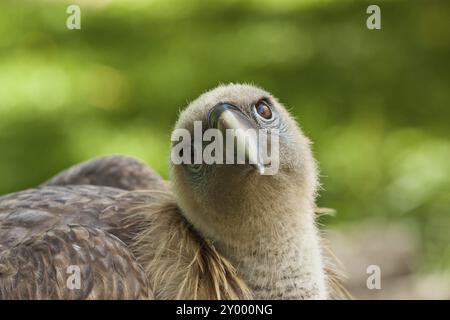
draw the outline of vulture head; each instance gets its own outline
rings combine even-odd
[[[221,245],[238,248],[252,246],[263,238],[275,240],[285,235],[290,226],[302,227],[297,225],[297,221],[304,221],[299,224],[311,224],[313,217],[312,208],[317,185],[316,166],[310,148],[310,141],[304,135],[294,119],[280,102],[268,92],[252,85],[240,84],[231,84],[220,86],[205,93],[191,103],[181,114],[173,132],[185,131],[190,133],[192,157],[194,159],[195,139],[203,139],[195,135],[195,126],[200,127],[202,133],[211,128],[218,129],[223,132],[227,129],[267,129],[267,137],[276,136],[278,145],[269,156],[251,159],[260,154],[259,150],[252,153],[258,142],[252,137],[246,137],[246,144],[242,143],[242,132],[236,131],[235,145],[243,144],[246,164],[225,164],[187,163],[175,164],[172,160],[170,170],[175,194],[184,215],[203,236]],[[201,145],[203,149],[211,142],[203,141]],[[177,144],[172,135],[172,147]],[[226,146],[225,133],[222,141]],[[270,154],[271,142],[267,148]],[[274,171],[267,174],[268,169]],[[237,153],[237,146],[233,151]]]

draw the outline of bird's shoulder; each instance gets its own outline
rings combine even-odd
[[[59,173],[42,185],[57,185],[61,186],[66,185],[89,185],[108,186],[120,189],[129,190],[138,190],[143,189],[147,190],[156,189],[164,189],[165,187],[163,180],[159,174],[142,161],[128,156],[117,155],[103,156],[77,164]]]
[[[151,204],[157,202],[160,194],[165,194],[169,192],[165,183],[160,176],[142,161],[126,156],[106,156],[87,161],[63,171],[39,187],[14,193],[0,197],[0,251],[12,246],[34,235],[56,226],[71,224],[80,224],[103,229],[114,234],[126,242],[132,232],[123,227],[122,222],[131,207],[145,204]],[[147,192],[136,192],[141,189]]]
[[[80,224],[101,228],[105,228],[119,224],[120,216],[124,214],[127,203],[118,201],[118,197],[126,191],[107,187],[89,186],[52,186],[26,190],[0,197],[0,249],[10,247],[33,235],[38,234],[57,225]]]

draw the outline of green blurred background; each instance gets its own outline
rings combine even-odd
[[[0,195],[32,187],[72,164],[104,154],[121,153],[142,158],[166,178],[170,131],[180,110],[204,91],[221,83],[250,82],[269,90],[291,109],[309,137],[314,141],[314,150],[320,164],[323,187],[319,201],[319,205],[336,208],[338,215],[321,221],[328,227],[339,229],[363,221],[375,221],[380,224],[401,223],[413,231],[419,242],[418,254],[414,266],[415,272],[432,272],[450,269],[450,137],[450,1],[378,1],[382,14],[382,30],[366,29],[366,7],[373,2],[359,1],[233,0],[211,1],[190,0],[50,1],[0,1]],[[66,29],[67,4],[79,4],[82,11],[81,30]]]

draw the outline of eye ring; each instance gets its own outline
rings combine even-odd
[[[267,101],[263,100],[259,100],[258,102],[254,104],[254,108],[255,112],[258,116],[264,120],[271,120],[273,117],[273,113],[270,106]]]

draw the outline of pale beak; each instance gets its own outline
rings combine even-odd
[[[259,127],[250,119],[237,107],[231,104],[226,103],[222,103],[213,107],[208,114],[208,122],[209,128],[214,128],[220,130],[225,138],[227,129],[234,131],[235,141],[234,152],[236,157],[236,150],[244,150],[245,163],[250,165],[256,169],[260,174],[264,174],[267,163],[262,158],[262,154],[259,149],[258,132]],[[256,134],[247,134],[252,131]],[[227,149],[228,145],[224,148]]]

